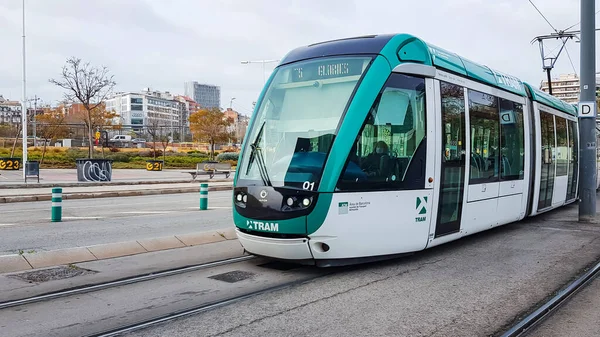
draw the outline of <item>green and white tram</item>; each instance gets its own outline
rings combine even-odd
[[[429,248],[475,233],[523,219],[574,202],[578,197],[578,123],[575,107],[544,93],[512,76],[493,70],[406,34],[366,36],[319,43],[295,49],[286,55],[269,79],[259,98],[246,135],[234,181],[233,217],[240,242],[250,254],[323,266],[338,265],[382,259]]]

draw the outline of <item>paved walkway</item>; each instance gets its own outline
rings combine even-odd
[[[0,170],[0,189],[6,188],[25,187],[46,186],[50,184],[59,184],[72,186],[93,185],[95,186],[107,184],[113,185],[124,184],[157,183],[188,182],[193,181],[191,176],[188,172],[194,169],[172,169],[160,171],[147,171],[144,169],[113,169],[111,182],[100,183],[78,182],[76,169],[40,169],[40,182],[38,183],[36,178],[28,178],[26,186],[23,177],[23,171],[10,171]],[[208,175],[201,175],[196,178],[195,182],[209,180]],[[221,180],[226,177],[223,175],[216,175],[212,180],[218,179]],[[232,180],[232,173],[227,180]]]

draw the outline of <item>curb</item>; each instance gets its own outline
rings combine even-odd
[[[237,236],[234,228],[224,228],[219,230],[137,240],[80,247],[62,249],[32,253],[0,255],[0,273],[16,272],[67,264],[94,261],[173,249],[202,245],[230,240],[237,240]]]
[[[64,200],[73,199],[81,199],[100,198],[115,197],[138,196],[151,195],[199,192],[200,187],[194,187],[176,188],[156,189],[138,190],[120,191],[90,192],[63,193],[62,198]],[[5,203],[25,202],[44,201],[51,201],[51,193],[42,195],[32,195],[16,196],[0,197],[0,204]],[[233,186],[215,186],[213,187],[209,187],[209,191],[223,191],[232,190]]]
[[[0,184],[0,189],[8,189],[31,188],[41,188],[64,187],[77,187],[100,186],[108,186],[131,185],[146,185],[165,184],[188,183],[218,182],[228,182],[232,179],[218,179],[200,180],[187,179],[183,180],[168,180],[146,181],[126,181],[104,182],[92,182],[88,183],[84,182],[62,183],[32,183],[8,184],[6,185]]]

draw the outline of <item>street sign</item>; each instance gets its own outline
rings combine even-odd
[[[578,109],[578,116],[579,118],[592,117],[596,118],[596,106],[595,102],[579,102]]]
[[[99,131],[96,131],[95,135],[95,139],[98,140],[99,140],[101,135]]]

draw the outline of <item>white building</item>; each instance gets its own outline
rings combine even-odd
[[[114,110],[118,116],[114,122],[123,125],[124,130],[131,129],[140,133],[143,129],[149,125],[158,125],[173,128],[174,132],[178,131],[181,120],[181,116],[180,103],[168,92],[161,92],[152,90],[146,88],[139,93],[129,92],[120,92],[115,94],[105,101],[107,110]]]
[[[21,123],[21,102],[17,101],[11,101],[6,99],[0,94],[0,124],[7,124],[16,125]]]
[[[568,103],[578,103],[579,99],[580,89],[580,79],[577,74],[560,74],[558,78],[551,79],[552,91],[552,95]],[[549,88],[547,79],[541,82],[540,89],[545,92],[549,94]],[[600,82],[598,78],[596,80],[596,90],[600,89]]]

